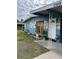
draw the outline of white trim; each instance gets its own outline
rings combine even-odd
[[[61,1],[57,1],[57,2],[52,3],[43,7],[36,9],[31,11],[30,13],[34,13],[42,11],[53,8],[59,6],[63,5],[62,4]]]

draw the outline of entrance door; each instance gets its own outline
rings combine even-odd
[[[44,21],[38,21],[36,24],[36,28],[37,32],[39,35],[43,35],[44,27]]]

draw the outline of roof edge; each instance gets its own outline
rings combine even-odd
[[[30,11],[30,13],[33,13],[31,14],[38,12],[46,10],[52,8],[59,6],[60,6],[62,5],[62,1],[58,0],[60,1],[57,1],[53,3],[47,5],[34,10]]]

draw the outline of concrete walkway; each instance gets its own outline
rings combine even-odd
[[[33,58],[34,59],[62,59],[62,57],[56,53],[52,51],[50,51],[48,52],[43,54],[37,57]]]
[[[43,40],[38,40],[34,41],[46,48],[50,50],[50,51],[41,55],[34,58],[35,59],[62,59],[62,44],[57,42],[52,42],[51,40],[47,40],[41,39]]]
[[[58,55],[62,56],[62,44],[57,42],[53,42],[49,40],[43,40],[45,39],[41,40],[38,40],[34,41],[46,48],[53,52],[57,53]]]

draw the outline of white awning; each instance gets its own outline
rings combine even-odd
[[[51,10],[56,11],[62,13],[62,5],[61,1],[58,1],[56,2],[45,6],[31,11],[32,14],[38,14],[36,15],[41,14],[45,15],[48,14],[48,10]]]

